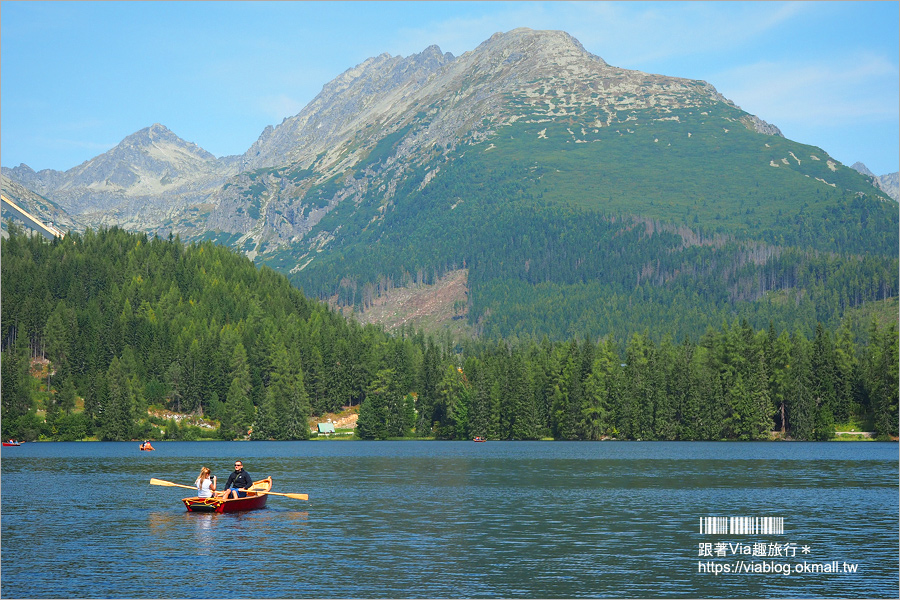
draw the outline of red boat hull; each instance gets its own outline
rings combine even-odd
[[[265,508],[268,496],[264,491],[270,490],[272,485],[271,477],[253,483],[253,488],[262,489],[264,493],[259,493],[242,498],[225,500],[218,498],[208,498],[192,497],[182,499],[189,512],[208,512],[225,513],[254,510]]]
[[[6,447],[11,446],[19,446],[22,444],[18,443],[14,443],[4,442],[3,441],[2,446]]]

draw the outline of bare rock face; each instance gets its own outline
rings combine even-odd
[[[900,172],[896,172],[879,176],[875,175],[863,162],[856,162],[850,167],[864,175],[872,178],[874,185],[883,191],[889,196],[900,203],[900,185],[897,184],[900,182]]]
[[[857,162],[850,166],[853,169],[864,175],[872,177],[876,177],[876,175],[868,169],[868,168],[863,162]]]
[[[183,140],[160,124],[154,124],[127,137],[113,149],[66,172],[68,180],[57,189],[64,190],[87,188],[98,191],[121,192],[128,195],[158,194],[178,185],[182,181],[195,179],[215,172],[215,157],[194,144]]]
[[[473,50],[456,57],[433,46],[406,58],[384,54],[369,59],[334,78],[300,113],[266,129],[244,155],[218,158],[157,124],[130,135],[112,150],[65,172],[47,170],[36,173],[24,164],[2,173],[52,200],[90,224],[112,224],[164,234],[175,230],[187,239],[212,231],[265,246],[291,243],[303,238],[325,215],[345,200],[357,201],[368,191],[377,190],[387,205],[400,185],[417,170],[419,188],[426,186],[456,148],[488,139],[500,129],[515,122],[559,121],[590,112],[598,129],[627,121],[631,111],[651,109],[664,121],[672,110],[732,103],[705,82],[612,67],[565,32],[519,29],[494,35]],[[747,129],[780,136],[777,128],[749,114],[740,120]],[[326,197],[309,198],[307,192],[339,175],[342,183]]]
[[[494,35],[474,49],[456,58],[434,46],[407,58],[384,54],[367,60],[337,77],[299,114],[267,129],[241,158],[241,171],[257,173],[252,182],[243,175],[209,199],[213,207],[204,228],[233,235],[248,234],[260,244],[287,244],[303,238],[331,209],[347,199],[358,201],[367,190],[379,190],[386,205],[413,169],[427,172],[418,187],[424,187],[441,168],[442,161],[460,146],[484,141],[510,123],[562,120],[584,113],[597,114],[596,128],[624,122],[634,110],[653,109],[664,121],[672,110],[725,103],[734,106],[706,82],[650,74],[610,66],[601,58],[586,51],[577,40],[565,32],[519,29]],[[344,176],[344,186],[328,198],[313,201],[304,195],[310,187],[338,175]],[[742,123],[750,129],[780,136],[778,129],[749,114]],[[307,171],[306,179],[293,177],[284,166],[292,164],[291,172]]]
[[[611,118],[616,112],[650,107],[671,108],[728,101],[706,82],[653,75],[609,66],[603,59],[586,51],[576,39],[562,31],[538,31],[522,28],[497,34],[457,59],[433,45],[419,54],[404,58],[385,54],[371,58],[334,79],[303,111],[274,128],[268,127],[243,157],[242,166],[245,170],[295,163],[308,166],[323,155],[325,165],[343,158],[342,167],[354,162],[383,137],[413,124],[403,143],[408,154],[438,143],[454,146],[469,135],[480,141],[489,130],[521,115],[510,109],[511,99],[525,101],[532,111],[560,117],[568,110],[590,106],[603,108]],[[753,116],[752,126],[757,130],[780,135],[778,129]],[[548,97],[554,107],[547,112]]]
[[[45,198],[23,185],[3,175],[0,179],[0,189],[3,195],[34,216],[44,223],[54,226],[63,231],[84,229],[84,225],[78,218],[74,217],[60,207],[54,202]]]
[[[318,155],[348,141],[366,127],[383,128],[385,124],[408,106],[410,98],[444,65],[454,60],[451,53],[442,54],[437,46],[431,46],[421,53],[405,58],[382,54],[348,70],[323,87],[322,92],[296,116],[286,119],[277,128],[267,127],[259,138],[243,156],[242,166],[244,170],[294,163],[309,164]]]
[[[201,202],[221,186],[228,174],[237,172],[235,166],[227,161],[221,161],[195,144],[185,141],[160,124],[154,124],[127,137],[113,149],[67,171],[44,170],[36,173],[25,165],[3,171],[5,175],[54,200],[70,214],[83,216],[87,223],[114,224],[141,229],[159,222],[187,206]]]
[[[894,173],[882,175],[876,178],[881,189],[892,198],[900,203],[900,184],[900,172],[894,172]]]

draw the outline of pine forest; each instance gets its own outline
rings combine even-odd
[[[408,328],[389,334],[380,326],[362,325],[293,287],[287,277],[213,242],[185,244],[176,237],[162,239],[115,228],[72,233],[53,241],[29,235],[10,222],[10,236],[2,241],[2,436],[26,440],[245,439],[301,440],[310,438],[309,418],[351,407],[359,409],[356,437],[364,439],[422,438],[464,441],[479,435],[491,440],[763,440],[781,437],[797,440],[829,440],[844,426],[872,430],[882,439],[898,436],[898,333],[896,321],[877,319],[877,312],[843,311],[843,318],[812,319],[812,327],[787,326],[788,319],[770,319],[767,326],[752,325],[747,318],[725,316],[702,331],[634,325],[613,335],[564,337],[539,330],[463,341]],[[792,267],[771,277],[815,277],[818,271],[847,279],[846,291],[856,293],[868,270],[884,270],[883,261],[849,263],[837,256],[782,257]],[[206,429],[155,416],[167,412],[203,417]],[[864,292],[896,313],[895,289]],[[673,314],[691,304],[686,286],[668,301]],[[483,269],[509,268],[485,255]],[[616,267],[597,256],[597,269]],[[895,281],[895,275],[875,275],[871,280]],[[854,302],[838,294],[830,302]]]

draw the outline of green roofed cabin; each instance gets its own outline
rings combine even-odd
[[[330,423],[318,423],[318,434],[335,434],[335,429],[334,424],[329,422]]]

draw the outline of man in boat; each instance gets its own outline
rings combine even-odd
[[[252,486],[253,482],[250,476],[243,468],[241,460],[235,461],[235,471],[229,477],[226,483],[223,499],[238,498],[246,497],[246,490]]]

